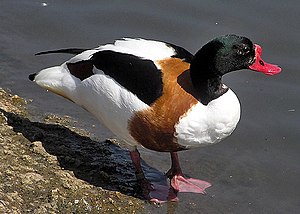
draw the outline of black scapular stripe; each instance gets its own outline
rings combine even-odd
[[[115,79],[118,83],[128,90],[134,94],[141,100],[147,104],[150,105],[157,99],[162,95],[163,88],[162,75],[161,71],[156,67],[153,61],[145,59],[129,54],[116,52],[109,50],[101,51],[96,53],[91,57],[91,61],[96,68],[102,70],[105,74],[110,76]]]
[[[67,63],[67,66],[71,74],[76,77],[80,79],[81,80],[83,80],[93,75],[94,75],[93,70],[93,65],[90,60],[82,60],[84,61],[79,61],[75,63]]]

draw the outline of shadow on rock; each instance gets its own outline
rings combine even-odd
[[[22,133],[30,142],[41,141],[43,146],[47,153],[56,156],[60,166],[64,169],[72,171],[76,177],[85,181],[95,186],[110,190],[118,191],[127,195],[130,195],[138,198],[142,198],[141,193],[135,179],[134,169],[133,169],[128,151],[124,150],[107,140],[103,142],[97,142],[92,140],[88,137],[82,136],[59,124],[48,124],[37,122],[32,122],[28,119],[12,113],[10,113],[0,109],[0,110],[8,119],[8,125],[12,126],[14,131],[17,132]],[[150,167],[143,161],[143,167],[147,173],[152,175],[155,174],[156,179],[162,179],[165,175],[155,169]]]

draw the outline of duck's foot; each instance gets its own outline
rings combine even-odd
[[[171,185],[176,191],[180,192],[184,192],[199,193],[205,194],[205,189],[211,186],[212,185],[208,182],[197,179],[191,178],[185,178],[183,175],[179,174],[178,175],[174,175],[171,179]]]
[[[168,186],[169,185],[164,185],[153,182],[150,183],[146,178],[142,180],[140,180],[138,181],[140,185],[143,192],[143,196],[148,200],[151,202],[158,203],[164,203],[170,201],[178,201],[177,195],[173,188]]]
[[[140,155],[138,151],[136,150],[132,150],[134,151],[130,151],[130,154],[131,158],[136,170],[135,174],[138,182],[142,190],[142,193],[145,198],[151,202],[159,203],[163,203],[169,201],[178,201],[177,195],[173,188],[168,186],[167,183],[165,185],[153,182],[151,182],[147,180],[143,172],[140,161]]]
[[[171,152],[171,158],[172,164],[171,168],[166,174],[170,179],[171,186],[178,192],[183,192],[200,193],[205,194],[205,189],[211,186],[212,185],[208,182],[197,179],[191,178],[185,178],[182,172],[179,162],[178,156],[176,152]]]

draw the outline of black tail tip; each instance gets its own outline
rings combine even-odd
[[[28,76],[29,80],[34,81],[36,74],[36,73],[32,74],[31,74]]]

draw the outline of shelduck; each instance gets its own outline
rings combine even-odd
[[[76,48],[42,52],[36,55],[55,53],[65,53],[74,54],[75,56],[61,65],[45,69],[35,74],[29,75],[29,79],[46,89],[64,97],[81,106],[92,114],[118,137],[127,144],[136,173],[136,177],[143,191],[145,198],[151,201],[160,202],[171,200],[177,200],[177,192],[183,192],[204,193],[211,184],[208,182],[184,176],[180,167],[177,151],[185,150],[217,143],[231,134],[234,130],[240,118],[240,103],[233,91],[222,82],[223,75],[236,70],[249,69],[273,76],[282,70],[278,66],[266,63],[261,59],[262,48],[245,37],[234,35],[225,35],[212,40],[206,44],[194,55],[183,48],[170,43],[141,39],[124,38],[111,44],[102,45],[94,49],[80,49]],[[162,152],[170,152],[172,164],[166,175],[170,180],[170,187],[166,188],[146,179],[140,163],[140,155],[137,149],[138,145],[152,150]]]

